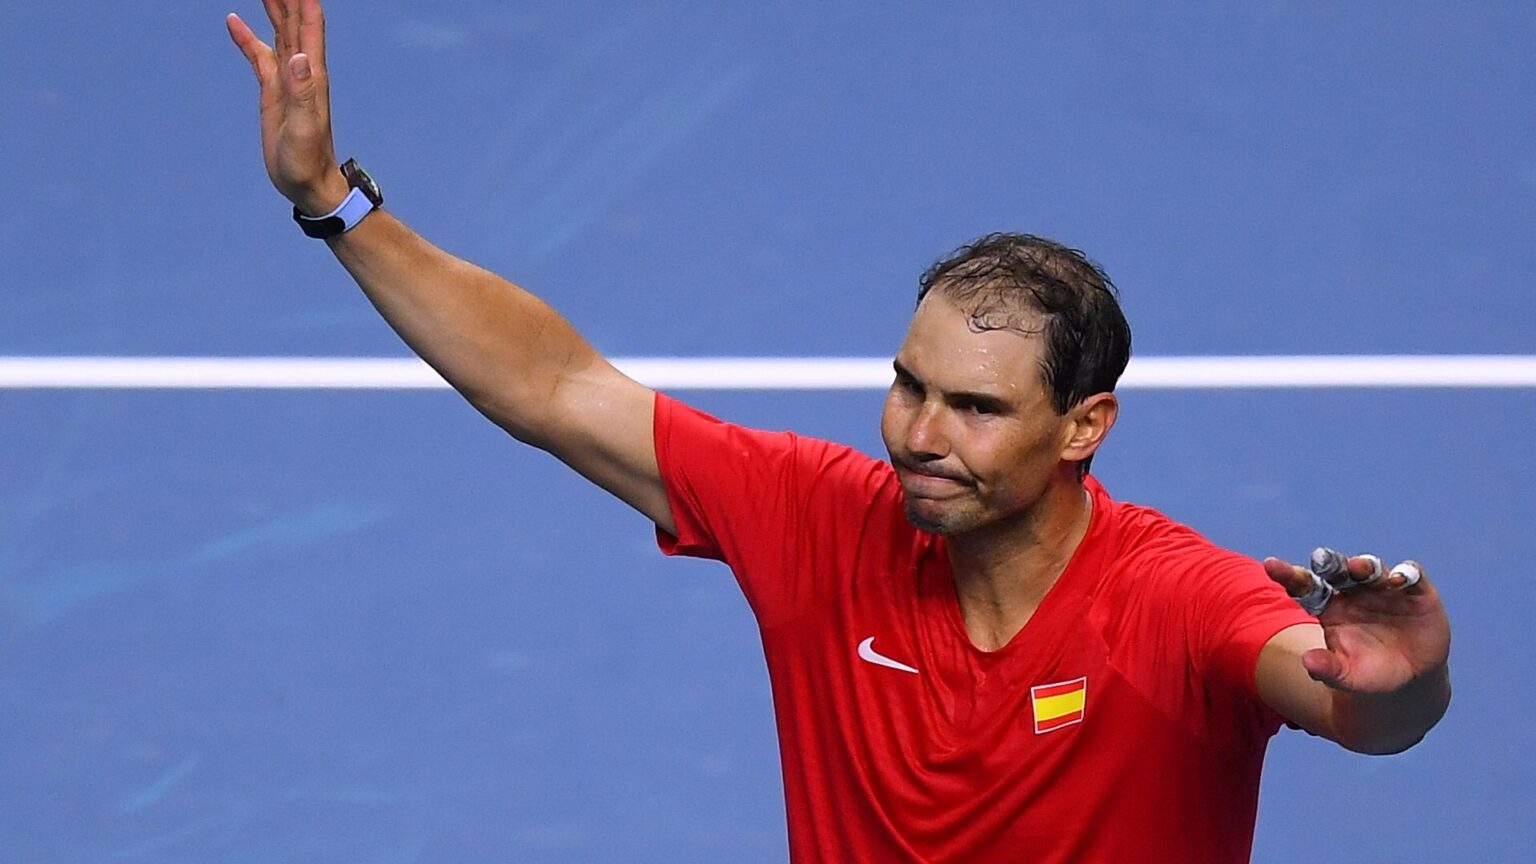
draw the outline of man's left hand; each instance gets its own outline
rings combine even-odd
[[[1450,625],[1438,593],[1415,562],[1408,562],[1378,576],[1380,564],[1369,556],[1355,556],[1344,564],[1343,590],[1336,593],[1317,616],[1317,624],[1291,626],[1272,637],[1260,653],[1256,676],[1259,694],[1268,705],[1294,724],[1358,752],[1379,754],[1396,753],[1414,745],[1440,720],[1449,705],[1451,690],[1448,668]],[[1306,596],[1315,583],[1312,571],[1272,557],[1263,563],[1268,575],[1294,597]]]
[[[1367,555],[1348,558],[1347,567],[1352,586],[1334,596],[1317,618],[1323,629],[1326,647],[1306,651],[1301,660],[1311,678],[1335,689],[1362,694],[1390,694],[1447,666],[1450,641],[1450,624],[1439,595],[1418,562],[1408,561],[1368,582],[1381,564]],[[1267,574],[1295,598],[1306,594],[1313,584],[1311,571],[1276,558],[1267,558],[1264,563]],[[1420,577],[1410,584],[1409,567],[1417,571]]]

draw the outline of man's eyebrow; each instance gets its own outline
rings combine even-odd
[[[948,391],[939,389],[947,402],[971,404],[1000,412],[1010,409],[1010,404],[1004,397],[990,393],[967,391]],[[926,386],[925,382],[903,365],[898,359],[892,362],[897,378]]]

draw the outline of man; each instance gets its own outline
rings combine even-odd
[[[437,250],[378,207],[378,190],[351,162],[339,169],[333,149],[319,0],[265,0],[277,37],[270,48],[233,14],[228,28],[260,80],[263,151],[269,173],[308,235],[323,237],[394,329],[485,415],[523,441],[547,450],[654,521],[664,552],[721,558],[735,571],[761,628],[779,723],[792,857],[798,861],[1241,862],[1249,857],[1264,745],[1283,721],[1365,753],[1399,752],[1420,740],[1449,704],[1449,625],[1435,590],[1412,561],[1386,572],[1369,555],[1346,559],[1331,574],[1343,589],[1314,619],[1286,595],[1323,603],[1335,592],[1306,570],[1272,558],[1262,565],[1217,547],[1153,511],[1113,501],[1087,470],[1118,415],[1113,388],[1129,357],[1130,335],[1107,278],[1077,252],[1036,237],[993,234],[927,272],[881,419],[889,465],[825,442],[740,428],[696,412],[621,375],[548,306],[510,283]]]

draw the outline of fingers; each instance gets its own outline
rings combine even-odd
[[[232,39],[251,65],[259,82],[265,87],[271,83],[273,74],[276,70],[273,49],[257,38],[251,29],[233,12],[226,17],[226,25]]]
[[[1269,557],[1263,562],[1267,575],[1274,581],[1282,586],[1292,597],[1304,595],[1311,586],[1311,575],[1306,569],[1274,557]]]
[[[1349,559],[1349,574],[1355,585],[1361,588],[1372,588],[1388,590],[1406,590],[1412,593],[1422,593],[1425,571],[1422,564],[1413,560],[1404,561],[1392,567],[1390,571],[1386,570],[1381,559],[1373,555],[1360,555]]]
[[[289,59],[286,69],[288,83],[287,90],[293,100],[300,105],[309,105],[314,99],[316,88],[311,61],[307,55],[300,53]]]
[[[1304,653],[1302,657],[1302,663],[1308,674],[1312,679],[1331,687],[1346,688],[1346,673],[1345,666],[1339,658],[1326,648],[1313,648]]]
[[[312,102],[319,89],[318,79],[323,76],[323,56],[324,50],[323,19],[318,0],[263,0],[263,4],[274,29],[274,46],[268,46],[257,38],[249,26],[233,12],[227,16],[226,23],[232,38],[251,64],[264,88],[280,81],[283,87],[272,90],[275,95],[278,91],[304,105]]]
[[[1409,593],[1418,594],[1424,592],[1426,585],[1424,568],[1418,561],[1408,560],[1393,567],[1388,576],[1389,587],[1400,588]]]
[[[298,50],[308,55],[314,67],[322,71],[326,68],[325,53],[324,17],[319,0],[299,0],[298,19]]]
[[[1350,578],[1356,587],[1366,587],[1379,583],[1385,574],[1383,564],[1380,558],[1374,555],[1365,554],[1352,557],[1348,560],[1347,569]]]
[[[286,62],[288,58],[305,50],[301,39],[301,17],[300,0],[261,0],[274,29],[274,42],[279,62]]]
[[[285,23],[287,16],[284,10],[284,0],[262,0],[263,5],[274,32],[274,47],[278,57],[284,59],[292,53],[293,49],[285,31]]]
[[[324,22],[319,0],[263,0],[263,4],[274,31],[274,67],[280,74],[285,95],[304,105],[314,102],[317,95],[325,97],[326,90],[324,51]]]
[[[1313,615],[1320,615],[1338,591],[1332,585],[1311,570],[1290,564],[1280,559],[1271,557],[1265,560],[1264,565],[1267,575],[1274,581],[1284,587],[1288,594],[1295,599],[1304,610]]]
[[[1316,547],[1310,557],[1310,569],[1320,577],[1336,588],[1349,587],[1350,581],[1347,556],[1328,547]]]
[[[1337,590],[1346,593],[1364,589],[1382,590],[1387,589],[1404,589],[1420,594],[1423,590],[1421,584],[1424,577],[1424,568],[1419,562],[1410,560],[1400,563],[1388,571],[1379,557],[1369,554],[1346,556],[1332,548],[1318,547],[1311,556],[1311,570]]]

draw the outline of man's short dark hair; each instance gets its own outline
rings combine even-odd
[[[1131,332],[1120,307],[1116,288],[1102,269],[1080,251],[1051,240],[1027,234],[992,233],[962,247],[926,270],[920,280],[918,303],[935,287],[969,314],[974,332],[1009,328],[1028,335],[1043,335],[1046,340],[1042,372],[1058,414],[1063,414],[1087,396],[1113,391],[1130,358]]]
[[[934,288],[968,312],[972,331],[1011,329],[1029,335],[1043,335],[1046,341],[1041,372],[1057,414],[1063,414],[1084,399],[1098,393],[1113,391],[1130,358],[1131,332],[1118,301],[1118,291],[1103,270],[1080,251],[1048,239],[1026,234],[992,233],[962,247],[926,270],[920,280],[918,303]],[[1089,459],[1081,467],[1086,474]]]

